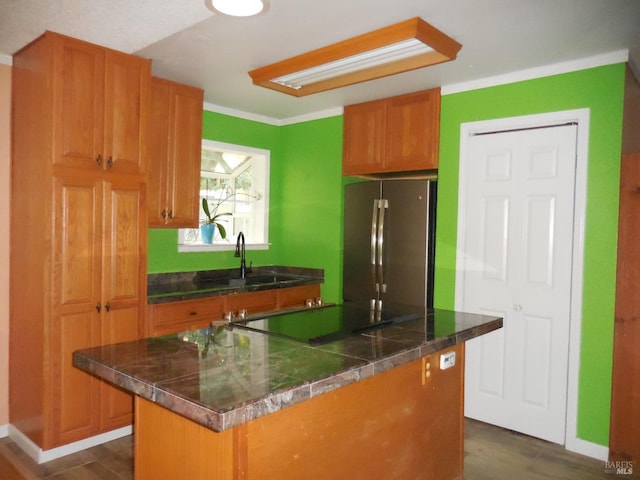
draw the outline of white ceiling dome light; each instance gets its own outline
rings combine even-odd
[[[211,8],[217,13],[232,16],[239,16],[243,17],[255,15],[261,12],[264,8],[264,4],[262,0],[210,0]]]

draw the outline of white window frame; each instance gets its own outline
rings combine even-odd
[[[270,152],[269,150],[203,139],[202,146],[207,148],[242,154],[263,156],[265,160],[263,166],[258,165],[259,161],[254,163],[254,168],[264,168],[263,174],[265,179],[264,190],[264,195],[261,200],[264,202],[264,217],[262,229],[264,242],[260,243],[251,242],[251,238],[247,238],[246,247],[247,250],[268,250],[270,246],[268,234],[269,230],[269,201],[270,167]],[[183,244],[184,229],[180,229],[178,236],[178,252],[200,252],[223,251],[235,250],[236,240],[227,237],[228,243],[200,244]]]

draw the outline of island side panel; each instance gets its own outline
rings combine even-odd
[[[281,480],[289,479],[324,480],[328,478],[370,479],[375,478],[433,478],[441,480],[461,479],[463,468],[463,393],[464,343],[348,386],[332,391],[278,412],[247,423],[248,462],[247,479],[277,478]],[[439,361],[441,353],[456,351],[456,366],[440,371]]]
[[[238,434],[232,430],[217,433],[140,397],[136,396],[135,401],[134,464],[135,479],[139,480],[212,479],[225,479],[242,478],[241,474],[234,476],[234,468],[238,461],[234,459],[234,436]],[[238,432],[242,431],[244,426],[240,425]]]

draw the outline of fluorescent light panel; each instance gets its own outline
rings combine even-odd
[[[370,68],[394,61],[432,52],[432,48],[416,39],[410,39],[387,46],[372,50],[367,52],[324,64],[297,72],[272,79],[271,81],[298,90],[304,86],[332,78]]]
[[[462,46],[457,42],[423,20],[416,17],[411,19],[296,56],[249,72],[254,84],[296,96],[303,96],[324,91],[453,60]]]

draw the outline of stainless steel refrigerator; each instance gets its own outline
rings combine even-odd
[[[435,215],[437,182],[433,180],[392,180],[370,181],[350,184],[345,187],[343,289],[343,302],[370,310],[372,321],[383,320],[389,310],[404,306],[433,308],[434,259],[435,247]]]

